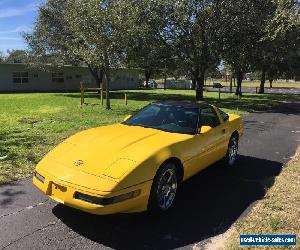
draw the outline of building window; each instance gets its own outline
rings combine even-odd
[[[29,76],[28,72],[13,72],[13,83],[21,83],[19,84],[25,83],[29,83]]]
[[[68,80],[72,80],[74,78],[71,76],[67,76],[66,79]]]
[[[63,83],[64,81],[64,74],[62,73],[52,73],[52,82],[57,83]]]
[[[33,76],[32,74],[33,78],[38,78],[38,74],[33,74]]]
[[[77,75],[76,76],[77,79],[81,79],[82,77],[83,76],[79,74]]]

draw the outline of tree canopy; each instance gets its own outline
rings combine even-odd
[[[8,54],[5,58],[3,55],[3,61],[7,63],[26,63],[28,60],[28,55],[26,51],[22,50],[9,50],[7,52]]]
[[[171,13],[169,20],[169,27],[170,39],[174,48],[174,55],[176,59],[175,63],[191,76],[196,83],[196,99],[198,100],[202,99],[205,76],[205,74],[210,67],[216,67],[220,59],[216,49],[216,45],[215,28],[217,20],[215,18],[217,8],[217,4],[213,1],[209,0],[199,1],[190,0],[190,1],[183,0],[181,1],[177,1],[172,4]]]
[[[120,6],[127,11],[129,17],[122,17],[122,23],[126,25],[128,34],[127,39],[125,36],[123,41],[126,42],[126,66],[140,68],[144,71],[146,83],[146,87],[148,87],[149,78],[156,72],[166,67],[170,67],[172,55],[171,47],[166,33],[166,28],[168,24],[169,5],[164,0],[154,1],[143,0],[139,1],[123,1]]]
[[[196,100],[202,99],[205,78],[209,72],[213,72],[222,61],[237,78],[237,85],[236,94],[240,96],[243,77],[245,73],[253,70],[261,72],[261,88],[259,92],[263,92],[266,76],[270,80],[279,74],[296,75],[300,70],[300,22],[299,1],[293,0],[267,0],[263,1],[241,0],[180,0],[176,1],[166,0],[69,0],[48,0],[39,7],[39,14],[33,32],[25,35],[30,49],[31,61],[41,65],[46,62],[55,65],[66,64],[83,64],[87,65],[99,86],[103,86],[102,81],[104,79],[107,96],[106,108],[110,108],[109,96],[110,70],[114,67],[133,67],[142,69],[145,74],[146,83],[156,71],[164,70],[190,76],[195,84]]]
[[[37,58],[54,58],[53,63],[64,63],[66,60],[70,62],[77,63],[81,62],[87,65],[99,86],[101,85],[103,76],[105,76],[106,102],[106,108],[110,110],[109,89],[110,76],[109,73],[111,68],[117,66],[122,62],[123,52],[122,36],[123,32],[123,27],[121,21],[122,12],[118,5],[120,1],[107,1],[91,0],[87,1],[81,0],[48,0],[45,4],[40,7],[38,19],[35,27],[33,33],[25,36],[33,55]]]

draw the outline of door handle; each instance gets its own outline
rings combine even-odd
[[[226,130],[224,129],[222,129],[222,134],[225,134],[226,132]]]

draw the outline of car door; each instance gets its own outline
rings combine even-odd
[[[219,159],[224,158],[227,152],[229,140],[231,136],[231,132],[229,126],[229,115],[224,112],[221,110],[215,107],[214,108],[214,109],[218,115],[219,118],[221,122],[220,127],[220,129],[223,135],[221,138],[220,142],[217,144],[216,153],[219,157],[218,157]]]
[[[187,174],[189,177],[195,174],[218,160],[222,158],[221,150],[224,139],[224,133],[226,133],[219,117],[216,112],[211,106],[206,106],[208,107],[201,108],[200,115],[200,127],[209,126],[211,129],[205,132],[202,132],[195,135],[192,141],[193,147],[192,145],[194,151],[197,151],[194,158],[191,159],[188,164],[189,166],[187,170]]]

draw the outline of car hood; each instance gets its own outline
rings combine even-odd
[[[98,176],[108,176],[115,179],[119,179],[137,165],[136,158],[141,158],[139,152],[150,150],[147,146],[160,141],[161,134],[166,134],[166,132],[153,129],[136,126],[129,126],[121,124],[117,124],[113,125],[91,129],[75,134],[53,149],[45,158],[46,159],[54,161],[66,167],[78,170],[90,174]],[[159,148],[160,144],[155,146]]]

